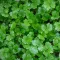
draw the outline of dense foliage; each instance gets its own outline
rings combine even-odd
[[[0,60],[60,60],[60,0],[0,0]]]

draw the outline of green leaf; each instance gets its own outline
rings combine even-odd
[[[32,37],[30,36],[24,36],[22,40],[22,43],[26,44],[30,44],[32,41]]]
[[[54,23],[55,29],[55,30],[60,31],[60,22],[56,22]]]
[[[44,50],[44,47],[41,43],[38,47],[38,51],[40,51],[40,52]]]
[[[29,49],[30,52],[34,55],[35,55],[39,52],[38,51],[37,47],[33,46],[32,45]]]
[[[54,48],[56,50],[60,50],[60,45],[59,47],[60,43],[60,36],[55,36],[53,40]]]
[[[3,48],[1,49],[0,50],[0,59],[5,60],[9,60],[7,59],[11,60],[9,59],[14,60],[15,60],[15,58],[10,52],[9,54],[9,49],[7,48]]]
[[[39,40],[32,40],[32,45],[37,46],[39,46],[40,42]]]
[[[16,25],[15,21],[14,23],[13,21],[12,24],[10,26],[10,30],[11,30],[15,29]]]
[[[52,15],[51,19],[54,20],[59,18],[59,12],[57,11],[52,11]]]
[[[53,53],[53,48],[51,44],[52,43],[46,42],[45,45],[43,54],[46,56],[47,56],[51,53]]]
[[[44,0],[44,2],[43,6],[47,11],[53,8],[55,8],[55,1],[53,0]]]
[[[17,16],[19,9],[18,8],[9,13],[11,17],[16,19],[17,17]]]
[[[39,4],[40,4],[40,0],[31,0],[32,2],[31,7],[35,9],[35,7],[36,9]]]
[[[30,25],[29,21],[26,19],[24,21],[24,25],[29,27]]]
[[[39,34],[38,37],[39,39],[44,40],[45,40],[45,37],[43,35]]]
[[[23,59],[24,60],[33,60],[32,56],[30,56],[32,55],[28,53],[24,53],[22,57]]]
[[[47,29],[48,31],[52,31],[53,29],[53,28],[52,24],[48,23],[47,25]]]

